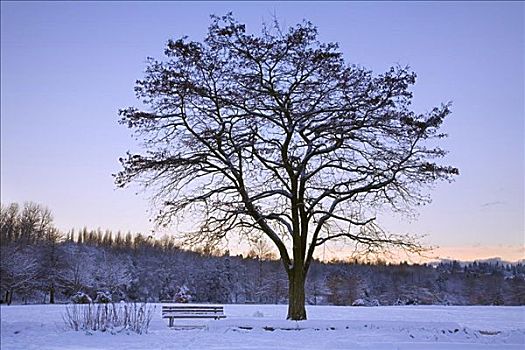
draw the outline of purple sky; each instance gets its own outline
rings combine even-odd
[[[85,226],[137,231],[151,231],[148,196],[137,189],[116,190],[111,174],[119,170],[118,158],[136,146],[127,129],[117,124],[117,109],[137,104],[133,93],[134,81],[143,77],[146,56],[161,58],[166,39],[185,35],[201,41],[207,29],[210,14],[223,14],[230,11],[251,30],[258,31],[263,20],[271,20],[274,13],[285,26],[293,25],[305,18],[318,26],[321,40],[339,42],[348,62],[361,64],[379,73],[396,64],[409,64],[419,77],[414,89],[414,110],[423,112],[442,102],[453,101],[453,113],[444,127],[450,135],[443,146],[450,151],[447,162],[460,168],[461,176],[452,184],[439,185],[432,193],[433,203],[421,209],[416,219],[385,216],[382,221],[391,230],[428,234],[427,241],[433,245],[486,249],[479,255],[502,255],[509,258],[524,258],[524,92],[524,2],[461,2],[379,2],[291,2],[287,3],[253,2],[163,2],[153,3],[129,2],[34,3],[1,1],[1,203],[33,201],[47,205],[54,212],[56,225],[63,230]]]

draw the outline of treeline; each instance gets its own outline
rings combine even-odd
[[[61,233],[54,227],[51,212],[45,207],[33,203],[2,205],[0,212],[0,300],[4,303],[44,303],[67,302],[81,291],[94,299],[97,293],[103,292],[115,301],[157,301],[166,300],[223,303],[287,303],[287,277],[279,261],[275,260],[270,248],[263,240],[256,241],[247,256],[231,256],[226,252],[203,250],[196,252],[180,249],[173,238],[167,237],[160,239],[145,235],[86,229]],[[400,264],[372,264],[341,262],[322,263],[316,260],[311,268],[306,287],[308,303],[342,305],[442,304],[465,305],[525,305],[525,266],[521,264],[513,265],[478,263],[463,266],[456,262],[442,263],[436,266]]]

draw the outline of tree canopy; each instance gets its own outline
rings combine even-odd
[[[410,210],[429,201],[423,190],[438,180],[452,180],[458,169],[436,162],[446,154],[434,140],[446,136],[438,131],[449,112],[449,103],[418,115],[410,109],[412,94],[409,89],[417,77],[408,67],[394,67],[378,76],[363,67],[346,63],[336,43],[320,43],[316,27],[306,21],[284,31],[277,22],[264,26],[260,35],[250,33],[230,14],[220,17],[214,16],[207,35],[202,43],[186,39],[168,40],[163,61],[149,58],[144,80],[138,80],[135,91],[148,110],[129,108],[120,110],[121,122],[135,131],[144,142],[144,154],[129,154],[121,160],[124,169],[115,176],[120,187],[136,180],[152,188],[162,207],[157,219],[160,224],[169,224],[174,219],[188,215],[199,220],[200,228],[185,235],[188,242],[213,245],[231,234],[249,235],[264,233],[276,246],[290,281],[290,300],[289,319],[304,319],[304,281],[316,248],[329,240],[346,239],[367,251],[378,251],[393,245],[416,252],[422,247],[410,236],[386,233],[375,222],[378,209]]]

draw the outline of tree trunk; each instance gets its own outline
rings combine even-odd
[[[262,301],[262,261],[260,257],[259,256],[259,260],[258,281],[258,301],[261,305]]]
[[[55,291],[54,287],[51,287],[50,290],[50,304],[55,304]]]
[[[305,306],[305,277],[302,268],[293,267],[295,268],[289,273],[289,301],[288,314],[287,319],[292,320],[306,320],[307,318]]]

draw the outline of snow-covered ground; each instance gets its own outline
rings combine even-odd
[[[239,349],[246,350],[279,349],[441,349],[525,349],[525,307],[438,306],[360,307],[313,306],[307,308],[309,321],[285,321],[286,305],[225,305],[226,320],[177,320],[176,324],[181,326],[190,324],[204,326],[199,328],[180,327],[176,329],[169,329],[166,322],[160,318],[160,305],[156,305],[156,314],[152,321],[149,333],[144,335],[113,334],[97,332],[91,334],[64,330],[62,315],[65,309],[64,305],[14,305],[1,307],[1,350],[16,349],[69,349],[76,350],[109,349],[215,349]]]

